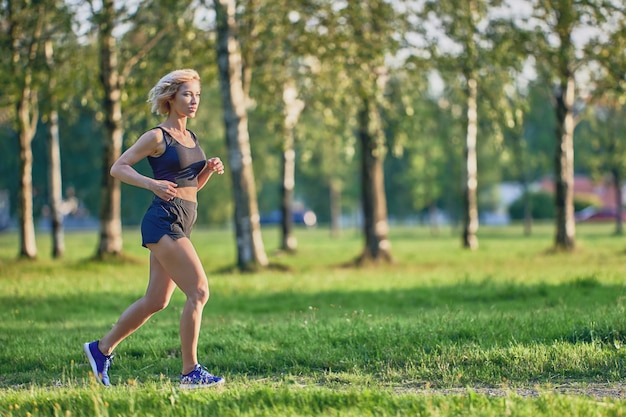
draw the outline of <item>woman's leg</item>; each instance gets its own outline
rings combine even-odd
[[[149,244],[149,248],[171,278],[187,297],[180,321],[180,333],[182,356],[182,373],[186,374],[194,370],[194,366],[198,363],[197,356],[197,348],[203,309],[209,298],[209,289],[206,275],[195,249],[188,238],[182,238],[174,240],[165,234],[157,244]]]
[[[164,268],[157,259],[155,255],[151,252],[150,257],[150,277],[148,286],[145,295],[127,308],[110,331],[99,341],[98,347],[101,352],[106,355],[110,355],[117,345],[136,330],[143,324],[155,313],[165,308],[168,304],[176,285]]]

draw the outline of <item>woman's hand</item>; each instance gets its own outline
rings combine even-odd
[[[212,172],[214,172],[220,174],[220,175],[224,173],[224,166],[220,158],[218,157],[214,157],[207,160],[207,168]]]
[[[198,190],[202,189],[205,185],[213,173],[224,174],[224,165],[219,157],[213,157],[208,159],[206,165],[202,171],[198,176]]]
[[[155,180],[152,189],[153,193],[158,197],[166,201],[170,201],[177,196],[177,189],[176,191],[177,184],[166,180]]]

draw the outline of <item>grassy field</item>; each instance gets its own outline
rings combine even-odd
[[[395,263],[362,270],[342,266],[358,255],[364,242],[354,229],[332,240],[326,230],[298,230],[299,250],[295,257],[274,253],[279,238],[277,229],[263,229],[266,249],[276,267],[253,275],[234,272],[235,248],[232,231],[197,229],[192,237],[209,275],[211,298],[204,312],[199,357],[212,372],[227,377],[224,389],[182,393],[177,387],[180,359],[178,324],[184,296],[176,292],[169,306],[118,347],[110,374],[114,387],[105,390],[90,379],[90,368],[82,352],[82,343],[102,336],[129,304],[142,295],[147,281],[147,250],[140,246],[138,230],[125,230],[125,260],[100,263],[90,261],[97,244],[96,232],[66,234],[67,254],[63,260],[50,260],[49,236],[38,235],[39,260],[17,261],[18,239],[15,234],[0,234],[0,416],[311,416],[411,415],[426,416],[618,416],[626,412],[626,384],[625,259],[626,238],[612,236],[611,225],[580,225],[577,230],[577,250],[570,254],[550,254],[554,230],[549,226],[536,226],[532,236],[523,237],[521,227],[481,228],[479,251],[472,252],[461,249],[459,233],[445,229],[435,236],[426,228],[395,228],[390,235]]]

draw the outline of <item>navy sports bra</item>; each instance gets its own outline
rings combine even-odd
[[[189,131],[194,141],[195,147],[189,148],[182,145],[177,141],[163,128],[157,127],[163,132],[166,148],[163,154],[157,157],[148,156],[148,160],[153,171],[154,179],[161,180],[167,180],[175,183],[180,187],[198,186],[198,181],[197,176],[202,171],[206,164],[206,156],[200,147],[196,136],[193,132]]]

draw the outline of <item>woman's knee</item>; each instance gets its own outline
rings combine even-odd
[[[196,289],[187,294],[188,301],[189,300],[196,304],[203,306],[208,302],[210,296],[210,292],[208,286],[198,286]]]
[[[147,297],[143,300],[145,300],[145,304],[149,311],[153,314],[158,312],[166,308],[169,304],[169,298],[165,299],[166,298],[151,298]]]

